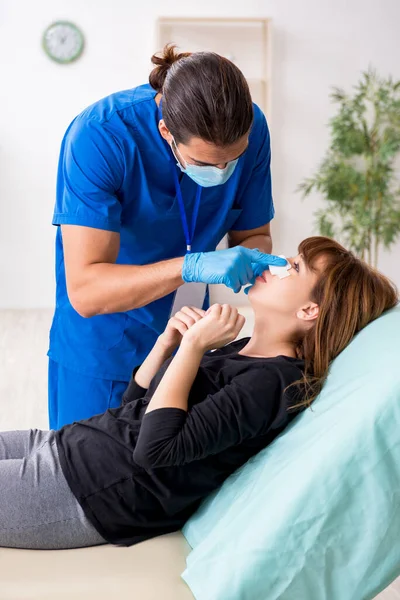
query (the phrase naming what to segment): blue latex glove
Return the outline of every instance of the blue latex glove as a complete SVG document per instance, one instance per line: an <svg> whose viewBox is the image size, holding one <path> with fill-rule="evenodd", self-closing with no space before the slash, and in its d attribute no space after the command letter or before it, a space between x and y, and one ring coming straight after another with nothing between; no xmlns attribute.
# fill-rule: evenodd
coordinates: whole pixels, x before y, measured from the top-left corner
<svg viewBox="0 0 400 600"><path fill-rule="evenodd" d="M185 256L182 272L182 277L185 282L201 282L211 284L224 284L236 293L240 291L241 287L248 284L254 284L255 278L263 273L270 265L283 266L287 264L286 260L276 256L263 253L256 249L249 249L241 246L237 246L229 249L204 253L190 253Z"/></svg>

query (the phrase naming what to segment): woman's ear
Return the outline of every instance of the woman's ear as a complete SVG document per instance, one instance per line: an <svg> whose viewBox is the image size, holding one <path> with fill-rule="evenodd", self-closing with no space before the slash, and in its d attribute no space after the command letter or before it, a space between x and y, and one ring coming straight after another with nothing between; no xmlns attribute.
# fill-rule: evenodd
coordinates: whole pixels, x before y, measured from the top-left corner
<svg viewBox="0 0 400 600"><path fill-rule="evenodd" d="M172 140L172 136L170 132L166 126L163 119L161 119L158 125L159 131L162 137L170 144L171 144Z"/></svg>
<svg viewBox="0 0 400 600"><path fill-rule="evenodd" d="M297 312L297 318L304 321L312 321L316 319L318 317L319 313L319 306L315 303L311 302L299 309Z"/></svg>

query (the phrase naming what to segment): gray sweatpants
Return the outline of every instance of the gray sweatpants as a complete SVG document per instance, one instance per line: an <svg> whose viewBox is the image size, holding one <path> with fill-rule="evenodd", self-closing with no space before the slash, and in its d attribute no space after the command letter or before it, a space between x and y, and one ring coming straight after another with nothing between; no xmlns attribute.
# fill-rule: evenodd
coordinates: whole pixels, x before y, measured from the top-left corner
<svg viewBox="0 0 400 600"><path fill-rule="evenodd" d="M29 430L25 431L11 431L0 433L0 547L35 549L62 549L92 546L106 543L89 521L69 487L63 475L59 460L54 431Z"/></svg>

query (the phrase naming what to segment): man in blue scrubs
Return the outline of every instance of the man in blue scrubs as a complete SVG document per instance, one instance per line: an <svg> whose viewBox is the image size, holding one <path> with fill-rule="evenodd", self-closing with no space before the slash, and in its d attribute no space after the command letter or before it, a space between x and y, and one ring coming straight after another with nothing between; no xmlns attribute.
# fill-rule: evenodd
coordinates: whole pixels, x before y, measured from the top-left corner
<svg viewBox="0 0 400 600"><path fill-rule="evenodd" d="M162 56L154 56L150 84L114 94L87 108L69 126L62 143L58 170L57 197L53 223L58 226L56 240L56 308L50 335L49 364L49 409L50 427L56 429L75 420L84 419L119 405L133 368L142 362L165 327L173 306L176 291L184 285L222 283L237 291L272 264L286 264L270 254L272 246L269 224L274 215L271 191L269 131L264 115L251 101L246 81L239 69L228 60L211 53L177 55L173 47L167 47ZM231 249L214 252L218 243L227 232ZM195 304L206 307L207 300L197 286Z"/></svg>

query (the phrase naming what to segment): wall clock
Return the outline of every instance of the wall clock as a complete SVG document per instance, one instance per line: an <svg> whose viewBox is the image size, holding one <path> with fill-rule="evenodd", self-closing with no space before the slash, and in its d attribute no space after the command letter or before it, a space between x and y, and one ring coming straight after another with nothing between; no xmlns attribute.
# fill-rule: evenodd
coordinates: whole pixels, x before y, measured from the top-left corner
<svg viewBox="0 0 400 600"><path fill-rule="evenodd" d="M48 56L55 61L63 64L72 62L78 59L82 53L84 45L84 36L80 29L72 23L67 21L57 21L48 26L43 35L43 47Z"/></svg>

